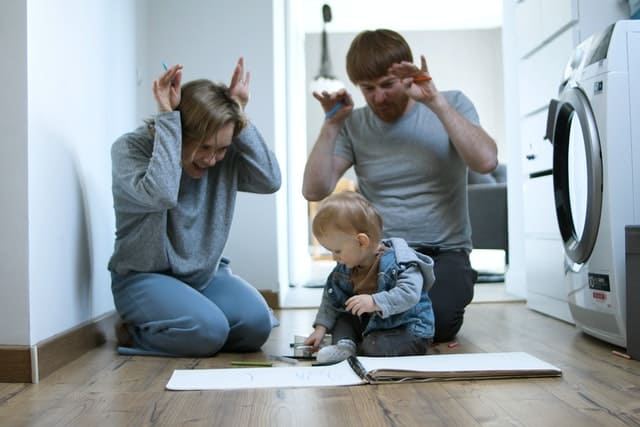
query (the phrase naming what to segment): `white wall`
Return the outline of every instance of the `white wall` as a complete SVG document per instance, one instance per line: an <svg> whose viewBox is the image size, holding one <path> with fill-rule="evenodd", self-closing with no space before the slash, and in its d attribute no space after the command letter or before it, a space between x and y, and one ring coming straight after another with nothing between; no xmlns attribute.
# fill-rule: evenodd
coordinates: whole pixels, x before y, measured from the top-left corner
<svg viewBox="0 0 640 427"><path fill-rule="evenodd" d="M358 31L365 28L391 28L401 32L412 30L433 30L475 29L498 28L502 22L502 0L395 0L391 2L384 0L290 0L294 2L299 2L302 14L297 15L301 25L310 33L320 32L322 28L322 4L329 4L333 12L333 18L330 25L334 32L347 32Z"/></svg>
<svg viewBox="0 0 640 427"><path fill-rule="evenodd" d="M111 193L110 145L119 135L134 128L154 111L150 83L161 70L161 61L185 64L185 78L206 77L227 82L238 57L243 54L252 76L252 98L247 112L273 148L284 109L274 90L274 82L282 82L285 75L275 75L273 3L253 0L242 3L194 0L181 3L179 8L171 1L83 0L27 0L6 4L0 19L0 52L6 65L0 72L6 91L0 102L0 124L5 138L0 146L0 195L3 208L0 212L0 278L0 345L31 345L113 310L107 263L113 247L114 221ZM259 288L278 290L278 264L276 196L241 196L227 252L234 262L234 270Z"/></svg>
<svg viewBox="0 0 640 427"><path fill-rule="evenodd" d="M0 82L3 82L3 94L0 98L0 129L3 135L0 144L0 223L0 344L21 344L29 342L29 319L25 315L28 311L29 300L28 277L27 167L27 33L26 29L27 9L27 0L4 3L0 17L0 55L3 65L0 69Z"/></svg>
<svg viewBox="0 0 640 427"><path fill-rule="evenodd" d="M505 139L508 143L507 162L509 166L507 170L508 231L509 257L509 267L505 275L505 285L508 292L526 299L526 277L525 266L523 194L522 189L522 168L521 164L522 154L520 139L520 121L518 82L518 71L519 57L517 53L516 39L515 35L517 31L515 19L516 11L516 3L511 1L505 1L503 7L503 14L504 20L502 32L504 91L504 109Z"/></svg>
<svg viewBox="0 0 640 427"><path fill-rule="evenodd" d="M96 1L70 0L51 2L44 0L28 0L28 116L29 128L28 145L29 253L30 333L29 344L33 344L113 309L109 276L106 266L113 247L114 225L111 194L110 145L123 129L133 127L135 110L135 43L135 15L134 4L125 0L108 0Z"/></svg>
<svg viewBox="0 0 640 427"><path fill-rule="evenodd" d="M30 345L102 313L112 308L105 261L111 249L113 223L110 207L108 155L104 153L111 137L110 124L119 122L123 116L131 117L133 109L116 110L110 103L126 97L133 106L133 90L122 86L118 78L121 52L126 52L128 37L119 24L119 17L131 18L123 2L94 2L87 8L82 1L57 2L54 8L44 1L9 2L3 9L0 41L3 63L13 65L2 70L6 93L0 102L0 113L5 140L1 147L2 238L1 249L2 299L0 342L4 345ZM124 29L133 27L125 22ZM109 33L115 29L116 38Z"/></svg>

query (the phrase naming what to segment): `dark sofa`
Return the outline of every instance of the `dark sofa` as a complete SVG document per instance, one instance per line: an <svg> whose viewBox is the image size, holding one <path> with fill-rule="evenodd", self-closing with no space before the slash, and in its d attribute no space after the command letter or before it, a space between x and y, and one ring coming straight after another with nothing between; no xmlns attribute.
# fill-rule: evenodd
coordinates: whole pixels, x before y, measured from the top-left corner
<svg viewBox="0 0 640 427"><path fill-rule="evenodd" d="M474 249L500 249L505 251L505 259L508 264L508 231L507 198L507 169L505 164L499 164L493 172L488 174L481 174L468 170L468 197L469 211L472 233L472 241Z"/></svg>

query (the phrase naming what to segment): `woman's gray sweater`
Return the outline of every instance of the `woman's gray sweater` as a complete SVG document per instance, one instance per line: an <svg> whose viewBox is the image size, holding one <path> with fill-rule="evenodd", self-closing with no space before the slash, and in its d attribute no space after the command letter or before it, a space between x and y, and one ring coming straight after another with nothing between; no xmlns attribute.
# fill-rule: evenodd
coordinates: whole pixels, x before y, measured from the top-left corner
<svg viewBox="0 0 640 427"><path fill-rule="evenodd" d="M250 123L232 143L224 159L209 169L201 179L194 179L183 173L181 163L182 142L180 112L175 111L158 114L155 118L155 134L153 138L146 125L120 137L112 146L112 186L116 224L116 236L114 252L108 265L109 270L118 274L137 272L153 272L171 275L198 289L204 286L215 274L227 240L233 217L237 191L267 194L278 190L281 183L280 169L275 155L267 146L256 128Z"/></svg>

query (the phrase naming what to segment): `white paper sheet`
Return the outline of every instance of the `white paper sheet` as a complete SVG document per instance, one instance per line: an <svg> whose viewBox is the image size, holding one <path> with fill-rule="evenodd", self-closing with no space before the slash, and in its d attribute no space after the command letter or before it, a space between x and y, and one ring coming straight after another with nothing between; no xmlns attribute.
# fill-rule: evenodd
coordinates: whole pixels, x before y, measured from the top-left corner
<svg viewBox="0 0 640 427"><path fill-rule="evenodd" d="M175 370L166 387L170 390L216 390L335 386L359 385L365 383L352 369L346 361L330 366L306 366L212 369ZM389 357L357 357L367 371L385 369L450 373L470 373L472 378L475 372L480 379L487 373L505 372L516 373L520 372L522 377L535 376L535 372L555 372L560 375L561 369L521 351L507 353L484 353Z"/></svg>
<svg viewBox="0 0 640 427"><path fill-rule="evenodd" d="M327 366L277 367L243 368L213 369L175 370L166 387L170 390L222 390L256 388L280 388L303 387L338 386L364 384L363 380L353 371L347 362L343 361L338 364Z"/></svg>

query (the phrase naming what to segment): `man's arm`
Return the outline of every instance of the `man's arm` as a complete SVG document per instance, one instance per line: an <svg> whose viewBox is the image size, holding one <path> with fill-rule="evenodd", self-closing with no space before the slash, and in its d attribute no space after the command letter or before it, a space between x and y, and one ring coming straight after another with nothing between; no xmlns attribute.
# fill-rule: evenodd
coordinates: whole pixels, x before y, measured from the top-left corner
<svg viewBox="0 0 640 427"><path fill-rule="evenodd" d="M440 93L436 101L429 104L428 106L439 118L443 124L447 132L452 143L463 160L471 169L479 173L488 173L494 170L498 164L496 143L481 127L474 124L469 121L448 102Z"/></svg>
<svg viewBox="0 0 640 427"><path fill-rule="evenodd" d="M318 201L323 199L331 193L335 187L336 183L351 165L351 162L333 153L334 152L337 136L341 125L336 125L325 121L322 127L319 135L307 160L304 173L303 186L303 196L310 201Z"/></svg>
<svg viewBox="0 0 640 427"><path fill-rule="evenodd" d="M416 67L413 63L404 61L393 65L390 69L390 73L400 78L405 86L407 95L416 101L424 104L436 114L443 124L451 141L464 162L473 170L480 173L487 173L493 171L498 164L496 143L481 127L474 124L457 111L437 89L429 73L425 57L421 54L421 68Z"/></svg>
<svg viewBox="0 0 640 427"><path fill-rule="evenodd" d="M321 104L326 114L336 107L339 109L325 119L317 139L307 160L304 173L302 193L305 198L310 201L320 201L333 191L339 179L352 164L352 162L334 154L337 138L346 118L350 115L353 108L353 101L345 88L333 93L324 92L320 94L314 92L313 95ZM342 103L342 107L338 107L338 103Z"/></svg>

